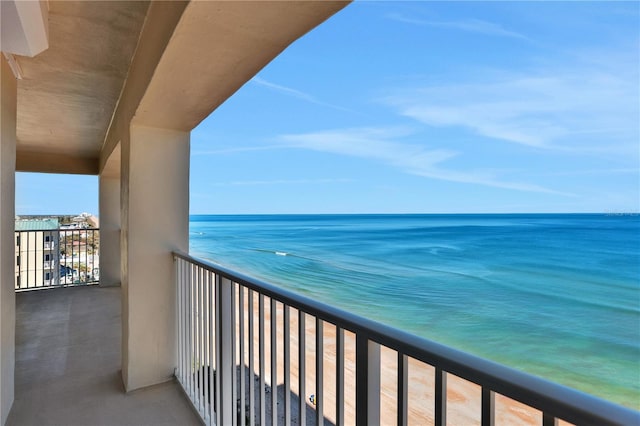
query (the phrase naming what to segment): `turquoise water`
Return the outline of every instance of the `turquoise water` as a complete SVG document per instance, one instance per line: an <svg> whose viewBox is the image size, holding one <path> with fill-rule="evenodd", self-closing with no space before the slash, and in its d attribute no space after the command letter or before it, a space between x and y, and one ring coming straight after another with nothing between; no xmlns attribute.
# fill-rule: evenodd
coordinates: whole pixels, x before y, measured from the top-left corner
<svg viewBox="0 0 640 426"><path fill-rule="evenodd" d="M636 215L295 215L251 216L192 216L190 224L190 249L192 254L410 332L461 349L634 408L640 409L640 216Z"/></svg>

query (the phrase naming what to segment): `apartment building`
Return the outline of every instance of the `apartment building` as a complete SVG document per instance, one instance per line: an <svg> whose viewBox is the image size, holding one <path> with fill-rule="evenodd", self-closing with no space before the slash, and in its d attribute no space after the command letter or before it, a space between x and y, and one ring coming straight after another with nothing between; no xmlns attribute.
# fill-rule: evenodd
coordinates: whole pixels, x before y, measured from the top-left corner
<svg viewBox="0 0 640 426"><path fill-rule="evenodd" d="M15 276L15 288L19 289L39 287L54 285L59 282L60 270L60 252L59 248L60 234L58 220L53 218L45 219L19 219L15 221L15 257L16 261Z"/></svg>

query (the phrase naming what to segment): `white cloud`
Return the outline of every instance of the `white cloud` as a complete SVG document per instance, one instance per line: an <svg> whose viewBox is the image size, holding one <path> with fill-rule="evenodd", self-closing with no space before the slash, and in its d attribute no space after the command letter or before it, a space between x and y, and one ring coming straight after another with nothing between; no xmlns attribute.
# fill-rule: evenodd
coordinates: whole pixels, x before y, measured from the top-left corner
<svg viewBox="0 0 640 426"><path fill-rule="evenodd" d="M276 185L301 185L318 184L332 184L353 182L353 179L327 178L322 178L320 179L287 179L265 180L236 181L217 183L213 183L212 186L258 186L269 185L267 186Z"/></svg>
<svg viewBox="0 0 640 426"><path fill-rule="evenodd" d="M548 70L527 75L506 74L496 75L471 82L415 88L398 91L385 98L385 102L397 108L400 114L414 119L429 126L446 127L456 126L468 129L482 136L534 147L587 152L600 150L605 140L608 150L629 153L637 143L639 131L638 126L639 102L637 78L637 72L585 69L577 71L563 70Z"/></svg>
<svg viewBox="0 0 640 426"><path fill-rule="evenodd" d="M613 168L611 169L601 169L579 170L575 170L537 173L537 174L547 176L570 176L593 175L621 175L631 174L640 175L640 168Z"/></svg>
<svg viewBox="0 0 640 426"><path fill-rule="evenodd" d="M572 194L563 193L534 184L504 181L497 176L495 172L474 170L468 171L459 171L443 168L442 164L458 155L455 151L439 149L427 149L420 145L398 142L397 140L412 134L409 129L397 128L365 128L334 130L300 134L294 134L282 135L279 139L292 147L355 157L372 159L397 168L406 173L440 180L481 185L514 190L572 196Z"/></svg>
<svg viewBox="0 0 640 426"><path fill-rule="evenodd" d="M290 147L283 145L267 145L263 146L250 146L227 148L216 149L204 151L193 151L192 155L196 156L211 155L222 155L239 153L261 151L267 151L285 149Z"/></svg>
<svg viewBox="0 0 640 426"><path fill-rule="evenodd" d="M268 81L256 76L250 81L253 83L269 89L274 90L289 96L311 103L321 106L323 106L347 112L355 112L355 111L336 105L324 102L309 94L292 88L277 84Z"/></svg>
<svg viewBox="0 0 640 426"><path fill-rule="evenodd" d="M404 128L360 128L358 129L351 129L300 134L286 135L281 136L280 140L292 147L303 148L317 151L334 153L344 155L381 160L385 162L399 167L421 169L448 159L456 155L454 151L442 150L426 150L422 146L396 143L392 140L414 133Z"/></svg>
<svg viewBox="0 0 640 426"><path fill-rule="evenodd" d="M514 31L509 30L498 24L478 19L466 19L454 21L433 21L425 20L409 17L399 14L389 14L389 18L397 21L416 25L437 27L446 28L487 35L520 39L530 41L530 39L524 35Z"/></svg>

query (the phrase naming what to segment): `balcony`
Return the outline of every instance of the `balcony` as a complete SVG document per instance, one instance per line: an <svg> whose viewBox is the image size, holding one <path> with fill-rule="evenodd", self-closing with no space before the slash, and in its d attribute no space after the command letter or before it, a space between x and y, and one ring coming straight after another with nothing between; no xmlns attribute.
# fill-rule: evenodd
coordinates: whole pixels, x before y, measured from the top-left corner
<svg viewBox="0 0 640 426"><path fill-rule="evenodd" d="M57 424L112 425L138 425L143 424L166 425L199 425L200 422L175 381L128 393L124 392L121 376L121 291L119 287L104 288L92 287L63 288L47 291L16 293L16 345L15 400L6 425L53 425Z"/></svg>

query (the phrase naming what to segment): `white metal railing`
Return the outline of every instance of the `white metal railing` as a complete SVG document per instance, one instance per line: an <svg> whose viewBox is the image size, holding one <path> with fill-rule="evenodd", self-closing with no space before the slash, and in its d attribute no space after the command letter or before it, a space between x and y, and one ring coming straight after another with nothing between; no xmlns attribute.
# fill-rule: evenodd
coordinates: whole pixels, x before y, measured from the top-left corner
<svg viewBox="0 0 640 426"><path fill-rule="evenodd" d="M315 424L354 424L364 426L393 423L405 426L410 418L419 424L473 423L492 426L497 418L497 405L509 399L527 413L533 411L532 424L557 425L559 419L578 425L640 425L640 413L583 393L444 346L363 318L184 254L174 253L177 296L177 360L176 377L206 425L305 425L315 417ZM477 417L461 421L456 410L462 408L448 396L448 384L461 380L478 387ZM389 352L396 367L389 372ZM381 356L387 357L382 371ZM417 364L429 367L425 370L416 368ZM423 388L413 386L418 381Z"/></svg>

